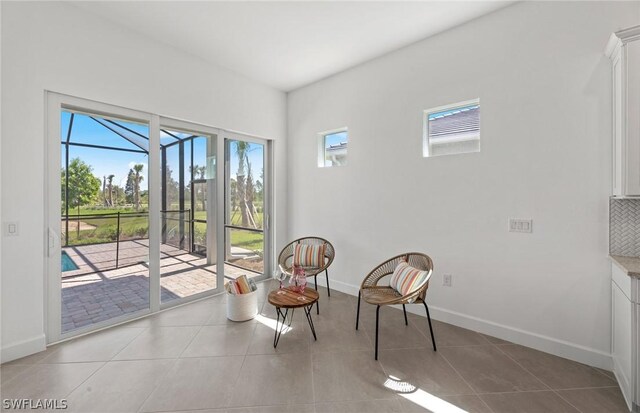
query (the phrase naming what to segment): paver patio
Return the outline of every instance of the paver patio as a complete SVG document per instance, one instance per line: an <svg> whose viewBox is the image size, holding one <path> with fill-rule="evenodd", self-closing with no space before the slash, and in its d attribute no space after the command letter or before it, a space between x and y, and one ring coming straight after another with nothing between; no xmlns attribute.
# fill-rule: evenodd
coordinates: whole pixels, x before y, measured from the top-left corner
<svg viewBox="0 0 640 413"><path fill-rule="evenodd" d="M115 265L115 243L62 248L78 266L78 270L63 272L62 285L62 329L63 333L92 324L145 309L149 307L149 280L147 240L120 242L119 261L120 268L112 269ZM211 290L217 287L215 265L208 265L206 258L163 244L161 248L161 281L161 303ZM234 278L246 273L248 277L257 277L262 274L225 264L225 278Z"/></svg>

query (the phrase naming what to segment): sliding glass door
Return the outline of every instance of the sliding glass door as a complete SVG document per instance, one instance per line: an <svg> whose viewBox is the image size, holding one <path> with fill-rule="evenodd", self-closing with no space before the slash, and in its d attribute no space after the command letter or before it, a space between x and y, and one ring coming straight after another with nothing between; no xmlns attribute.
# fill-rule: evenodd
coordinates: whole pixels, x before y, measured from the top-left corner
<svg viewBox="0 0 640 413"><path fill-rule="evenodd" d="M47 121L47 224L48 240L47 285L47 339L50 343L126 321L175 305L224 291L224 281L243 274L256 279L264 277L271 265L269 226L270 200L269 142L197 124L63 95L49 93L48 98ZM224 155L224 162L219 161L219 153Z"/></svg>
<svg viewBox="0 0 640 413"><path fill-rule="evenodd" d="M218 248L216 228L218 210L222 209L217 200L217 175L218 131L204 126L162 118L161 122L160 141L161 177L161 264L160 268L161 306L198 298L221 290L223 283L223 267L218 268Z"/></svg>
<svg viewBox="0 0 640 413"><path fill-rule="evenodd" d="M151 224L150 211L158 190L149 168L152 143L152 118L148 114L75 98L51 95L48 108L47 177L48 227L48 342L55 341L149 313L155 305L152 268L153 257L152 238L158 234Z"/></svg>

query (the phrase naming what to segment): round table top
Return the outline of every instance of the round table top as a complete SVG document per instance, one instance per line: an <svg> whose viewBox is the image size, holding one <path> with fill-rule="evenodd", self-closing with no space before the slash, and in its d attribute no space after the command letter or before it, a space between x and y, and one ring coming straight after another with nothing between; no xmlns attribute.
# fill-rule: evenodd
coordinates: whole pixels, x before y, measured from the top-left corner
<svg viewBox="0 0 640 413"><path fill-rule="evenodd" d="M305 307L313 304L319 299L319 295L317 291L311 288L305 288L304 293L295 292L285 287L284 289L271 291L268 296L269 303L277 307L286 308L294 308Z"/></svg>

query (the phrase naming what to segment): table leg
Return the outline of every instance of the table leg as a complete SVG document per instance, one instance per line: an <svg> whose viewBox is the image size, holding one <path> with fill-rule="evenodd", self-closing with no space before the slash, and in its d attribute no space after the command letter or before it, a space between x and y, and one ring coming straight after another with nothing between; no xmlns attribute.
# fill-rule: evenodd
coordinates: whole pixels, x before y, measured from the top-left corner
<svg viewBox="0 0 640 413"><path fill-rule="evenodd" d="M304 309L309 325L315 340L317 341L317 338L313 322L312 320L311 311L313 307L313 304L307 307L304 307Z"/></svg>
<svg viewBox="0 0 640 413"><path fill-rule="evenodd" d="M275 332L274 341L274 348L276 348L279 341L281 335L286 326L290 328L293 318L295 309L292 309L291 315L287 326L286 321L289 308L286 308L284 313L282 312L280 307L276 307L277 316ZM280 317L282 317L282 324L278 327L280 323Z"/></svg>

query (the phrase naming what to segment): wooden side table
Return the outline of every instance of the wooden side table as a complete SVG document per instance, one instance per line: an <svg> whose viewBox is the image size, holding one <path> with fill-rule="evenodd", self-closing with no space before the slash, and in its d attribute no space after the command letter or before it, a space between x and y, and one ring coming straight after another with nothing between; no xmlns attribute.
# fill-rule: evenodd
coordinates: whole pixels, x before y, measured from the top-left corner
<svg viewBox="0 0 640 413"><path fill-rule="evenodd" d="M319 295L317 291L309 288L305 289L304 293L295 292L288 288L279 290L271 291L268 296L269 303L275 306L277 314L277 319L274 340L274 348L277 347L280 337L286 326L290 328L294 313L296 308L303 308L310 328L315 340L317 340L317 338L311 314L311 310L318 301ZM288 324L286 322L289 312L291 308L291 313ZM280 326L280 319L282 316L282 323ZM283 314L282 308L285 310Z"/></svg>

